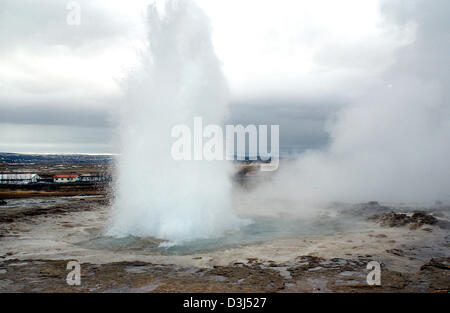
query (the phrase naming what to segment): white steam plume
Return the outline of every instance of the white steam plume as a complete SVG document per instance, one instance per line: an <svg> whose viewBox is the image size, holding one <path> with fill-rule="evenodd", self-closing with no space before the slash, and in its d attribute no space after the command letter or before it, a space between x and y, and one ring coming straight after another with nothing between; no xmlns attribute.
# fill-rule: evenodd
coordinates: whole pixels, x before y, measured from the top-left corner
<svg viewBox="0 0 450 313"><path fill-rule="evenodd" d="M210 39L210 27L204 13L191 1L167 1L163 17L153 5L148 8L149 41L150 49L142 55L142 68L131 75L126 84L127 104L121 115L121 134L122 154L120 159L117 192L112 221L108 234L115 236L151 236L169 240L171 244L202 238L218 237L239 227L242 222L231 212L229 171L226 162L214 161L174 161L171 155L171 146L175 139L171 137L171 128L178 124L192 125L194 116L201 116L205 124L220 124L227 113L228 89Z"/></svg>
<svg viewBox="0 0 450 313"><path fill-rule="evenodd" d="M415 23L417 28L413 42L397 50L395 61L389 69L378 78L378 83L371 85L361 96L339 112L329 128L331 143L326 149L309 151L301 155L294 161L281 163L273 182L255 190L252 198L265 203L270 199L292 200L300 212L306 207L313 208L311 204L328 203L333 201L354 202L377 200L383 202L410 202L431 204L438 200L450 203L450 100L448 67L450 50L448 31L442 26L447 18L443 12L448 5L447 1L440 1L431 7L429 1L415 1L406 13L401 2L389 2L384 5L385 21L395 23L393 30L401 23ZM426 9L433 10L434 14L425 14Z"/></svg>

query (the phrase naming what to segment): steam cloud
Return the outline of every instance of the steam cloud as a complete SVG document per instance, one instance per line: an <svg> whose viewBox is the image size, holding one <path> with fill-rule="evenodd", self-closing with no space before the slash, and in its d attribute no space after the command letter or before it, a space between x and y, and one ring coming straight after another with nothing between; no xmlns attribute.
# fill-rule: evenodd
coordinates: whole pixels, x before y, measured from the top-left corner
<svg viewBox="0 0 450 313"><path fill-rule="evenodd" d="M360 97L339 112L330 123L329 132L332 141L329 146L321 150L312 150L299 156L295 161L288 161L281 163L279 171L271 184L265 185L253 192L254 198L265 202L269 199L289 199L296 202L297 208L303 204L324 203L335 201L354 202L375 200L390 202L411 202L429 204L437 200L450 202L450 134L449 75L448 70L443 70L449 62L450 39L443 23L446 18L444 14L425 15L421 14L430 3L426 1L417 1L405 10L397 10L398 3L384 3L383 10L387 22L415 23L416 29L414 42L397 50L396 61L380 78L379 82L373 85ZM435 9L449 6L444 0L432 5Z"/></svg>

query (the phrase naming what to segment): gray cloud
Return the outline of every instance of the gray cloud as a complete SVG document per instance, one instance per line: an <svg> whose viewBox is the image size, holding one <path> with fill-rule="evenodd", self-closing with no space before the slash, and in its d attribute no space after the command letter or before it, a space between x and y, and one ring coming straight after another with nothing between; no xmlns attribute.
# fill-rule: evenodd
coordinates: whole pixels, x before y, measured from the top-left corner
<svg viewBox="0 0 450 313"><path fill-rule="evenodd" d="M232 103L229 116L226 122L228 124L238 124L247 125L251 124L262 125L280 125L280 151L283 156L294 155L304 152L309 149L317 149L325 147L329 142L330 137L327 131L327 125L337 111L346 104L348 100L336 98L330 99L319 97L314 98L286 98L272 99L264 98Z"/></svg>
<svg viewBox="0 0 450 313"><path fill-rule="evenodd" d="M59 46L64 45L74 49L86 46L94 45L96 41L104 41L111 40L128 32L132 24L123 19L113 16L111 11L105 6L101 6L94 1L81 0L77 1L81 7L82 24L76 27L68 27L66 20L69 11L66 8L68 1L40 0L41 1L25 0L3 0L0 9L0 34L1 42L0 49L5 50L28 47L38 51L43 48L47 50L49 46Z"/></svg>
<svg viewBox="0 0 450 313"><path fill-rule="evenodd" d="M112 127L112 121L107 111L94 108L95 109L86 110L75 105L68 105L66 101L65 105L54 106L37 104L32 106L10 106L7 104L1 107L0 108L0 123L19 124L57 125L66 126L93 127L102 128L108 128Z"/></svg>
<svg viewBox="0 0 450 313"><path fill-rule="evenodd" d="M19 137L10 136L10 132L19 132L21 126L29 130L37 125L48 137L46 147L62 151L63 142L72 141L75 145L71 149L89 150L93 144L113 150L110 140L114 126L109 112L123 103L118 89L111 91L113 79L102 81L107 76L102 73L110 68L106 65L89 71L90 62L80 74L76 65L69 63L67 71L52 72L65 62L52 65L52 58L60 60L68 54L68 62L78 61L101 60L111 47L120 47L128 43L138 30L139 23L127 14L109 9L107 2L79 1L82 8L82 24L78 27L68 27L66 23L66 1L4 0L0 8L0 99L0 150L18 150L20 143L24 152L35 139L30 131L22 132ZM334 135L332 125L341 110L361 101L389 101L405 97L407 88L429 88L423 94L432 98L430 102L442 106L448 105L449 95L448 89L449 73L447 69L450 46L448 33L449 23L446 13L450 8L450 3L444 0L430 1L407 0L403 1L381 1L383 17L380 27L388 36L410 23L416 23L415 41L412 45L396 44L395 37L385 41L370 36L346 45L327 39L325 45L319 46L323 33L292 29L293 41L308 38L318 48L313 59L321 69L310 74L291 74L284 76L275 72L276 87L250 80L242 88L252 89L253 98L233 96L228 123L257 124L280 124L281 148L284 152L299 152L327 147ZM447 111L443 110L435 117L435 121L445 120ZM123 55L109 55L113 63L120 62ZM280 63L271 65L276 69L287 66ZM58 131L43 131L47 125ZM64 140L56 136L56 132L65 134ZM81 148L84 140L86 147Z"/></svg>
<svg viewBox="0 0 450 313"><path fill-rule="evenodd" d="M3 60L0 64L0 151L32 151L47 152L56 151L87 152L91 149L97 152L111 152L113 148L111 141L113 126L110 112L120 103L120 95L115 88L113 78L98 72L102 65L90 59L94 57L101 61L101 56L115 47L123 40L133 38L138 22L129 20L126 14L118 15L102 2L96 2L84 0L77 1L81 6L81 25L75 27L67 25L66 19L68 12L66 5L70 1L59 1L5 0L0 7L0 56Z"/></svg>

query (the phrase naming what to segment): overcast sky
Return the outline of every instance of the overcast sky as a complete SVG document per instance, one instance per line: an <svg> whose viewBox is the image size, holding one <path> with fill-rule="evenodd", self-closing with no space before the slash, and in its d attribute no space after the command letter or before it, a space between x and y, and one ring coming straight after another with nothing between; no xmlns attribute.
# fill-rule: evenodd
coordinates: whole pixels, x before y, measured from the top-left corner
<svg viewBox="0 0 450 313"><path fill-rule="evenodd" d="M328 142L327 126L340 109L365 97L375 86L379 92L381 85L388 89L397 88L389 81L400 74L448 83L448 66L450 21L446 15L450 10L450 2L445 0L407 0L403 1L355 0L276 1L254 0L197 0L210 18L212 27L214 48L221 61L230 88L231 96L229 123L258 124L280 124L281 150L294 152L321 147ZM137 55L146 45L145 6L154 1L78 0L81 8L81 24L73 27L67 24L67 0L2 0L0 7L0 152L61 152L118 153L112 137L114 125L109 114L119 106L124 105L120 83L130 70L137 66ZM157 1L158 8L163 9L163 1Z"/></svg>

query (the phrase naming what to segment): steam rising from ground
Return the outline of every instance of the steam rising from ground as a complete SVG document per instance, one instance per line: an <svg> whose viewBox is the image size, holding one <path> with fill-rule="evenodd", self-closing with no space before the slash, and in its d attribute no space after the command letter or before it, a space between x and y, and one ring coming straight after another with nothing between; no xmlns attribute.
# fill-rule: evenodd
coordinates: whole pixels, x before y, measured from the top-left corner
<svg viewBox="0 0 450 313"><path fill-rule="evenodd" d="M243 223L231 212L229 175L227 162L189 161L174 161L170 153L174 139L170 137L172 127L178 124L192 125L194 116L201 116L206 124L220 124L226 113L228 90L210 39L210 29L207 18L201 10L190 1L167 1L164 15L159 14L155 6L150 6L148 10L149 38L150 49L142 55L141 69L131 75L127 83L127 106L121 114L121 130L122 153L119 166L118 188L112 223L108 233L114 236L151 236L169 240L172 244L195 239L216 237L239 227Z"/></svg>
<svg viewBox="0 0 450 313"><path fill-rule="evenodd" d="M310 151L301 155L295 160L282 162L278 172L271 184L266 185L255 191L253 198L267 204L267 199L288 199L296 203L296 207L312 208L314 204L336 201L354 202L374 200L392 202L406 202L433 203L438 200L450 203L450 99L448 70L444 70L449 63L450 41L446 28L442 26L446 18L441 12L449 4L443 0L435 4L433 9L436 14L422 14L429 6L429 1L418 1L405 12L404 8L396 3L387 2L383 7L387 23L394 21L393 29L407 23L414 23L416 27L415 38L413 42L397 50L395 61L387 71L358 98L340 111L330 123L329 131L332 143L325 149Z"/></svg>
<svg viewBox="0 0 450 313"><path fill-rule="evenodd" d="M293 199L301 203L321 203L333 201L350 202L371 201L432 203L437 200L450 200L450 116L449 107L440 97L441 85L434 83L427 83L414 80L397 81L394 90L374 90L374 96L342 110L331 128L332 143L327 149L320 151L310 151L300 156L297 160L281 163L279 172L271 184L256 191L258 198L267 196L282 199Z"/></svg>

